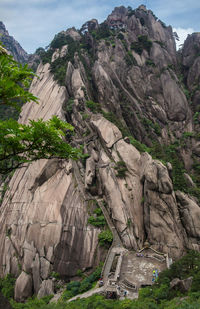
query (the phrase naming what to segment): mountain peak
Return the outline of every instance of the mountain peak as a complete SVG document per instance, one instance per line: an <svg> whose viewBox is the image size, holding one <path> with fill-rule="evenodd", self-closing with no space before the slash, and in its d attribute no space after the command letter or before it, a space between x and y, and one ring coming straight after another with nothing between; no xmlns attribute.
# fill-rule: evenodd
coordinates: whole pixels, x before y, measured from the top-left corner
<svg viewBox="0 0 200 309"><path fill-rule="evenodd" d="M4 35L9 35L9 34L3 22L1 20L0 23L0 33Z"/></svg>
<svg viewBox="0 0 200 309"><path fill-rule="evenodd" d="M0 40L5 46L11 55L12 54L15 60L21 63L23 63L27 62L28 58L28 54L26 52L21 46L13 37L9 35L9 33L6 28L3 22L1 20L0 23Z"/></svg>

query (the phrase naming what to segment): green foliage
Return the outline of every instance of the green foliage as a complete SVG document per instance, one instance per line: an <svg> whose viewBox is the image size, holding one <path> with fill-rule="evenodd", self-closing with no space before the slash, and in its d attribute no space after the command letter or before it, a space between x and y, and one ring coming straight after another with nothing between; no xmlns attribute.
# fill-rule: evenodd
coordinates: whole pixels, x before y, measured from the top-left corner
<svg viewBox="0 0 200 309"><path fill-rule="evenodd" d="M60 278L60 274L56 272L51 272L50 276L53 278L57 279L58 281Z"/></svg>
<svg viewBox="0 0 200 309"><path fill-rule="evenodd" d="M91 215L88 219L88 223L94 226L99 227L104 227L106 225L106 221L104 217L103 213L101 209L98 205L98 202L97 204L97 208L93 211L93 215Z"/></svg>
<svg viewBox="0 0 200 309"><path fill-rule="evenodd" d="M13 300L10 301L11 304L13 309L43 309L47 308L47 305L49 308L49 302L53 296L54 295L49 295L44 297L40 299L39 299L35 297L30 298L25 302L27 303L18 303Z"/></svg>
<svg viewBox="0 0 200 309"><path fill-rule="evenodd" d="M86 119L90 118L90 115L86 113L80 112L82 116L83 121L84 120L88 120Z"/></svg>
<svg viewBox="0 0 200 309"><path fill-rule="evenodd" d="M158 159L166 163L166 162L170 162L171 163L173 168L172 171L172 175L174 190L180 190L186 193L188 193L197 197L200 202L200 188L196 187L189 188L184 177L185 170L183 161L181 159L180 154L179 156L180 143L177 141L172 144L168 145L162 145L158 143L153 143L153 147L151 147L150 152L150 154L154 157L152 158Z"/></svg>
<svg viewBox="0 0 200 309"><path fill-rule="evenodd" d="M122 40L122 43L126 51L128 52L128 45L126 41L124 40Z"/></svg>
<svg viewBox="0 0 200 309"><path fill-rule="evenodd" d="M155 63L150 59L147 59L146 61L146 65L150 66L155 67Z"/></svg>
<svg viewBox="0 0 200 309"><path fill-rule="evenodd" d="M74 100L75 99L71 98L65 103L65 110L69 113L70 117L73 111L74 101Z"/></svg>
<svg viewBox="0 0 200 309"><path fill-rule="evenodd" d="M197 267L196 265L196 271L193 277L192 285L191 290L193 292L199 292L200 290L200 263Z"/></svg>
<svg viewBox="0 0 200 309"><path fill-rule="evenodd" d="M10 299L14 297L14 287L16 279L10 274L9 273L6 277L2 278L0 278L0 290L4 296L5 297L8 299Z"/></svg>
<svg viewBox="0 0 200 309"><path fill-rule="evenodd" d="M117 36L118 39L123 40L124 40L124 35L120 32Z"/></svg>
<svg viewBox="0 0 200 309"><path fill-rule="evenodd" d="M62 87L65 83L65 78L68 60L74 63L74 55L76 51L80 52L81 47L80 42L76 41L70 36L65 34L66 33L61 32L56 35L51 43L49 48L46 52L42 52L42 54L40 54L40 56L43 62L43 64L47 63L47 62L51 64L50 67L51 73L53 73L54 77L54 79L58 81L58 82ZM68 45L68 49L66 55L63 57L58 57L55 61L51 63L51 59L55 49L60 48L65 45Z"/></svg>
<svg viewBox="0 0 200 309"><path fill-rule="evenodd" d="M48 49L46 52L44 49L44 51L40 53L40 57L42 61L43 64L50 63L51 63L52 56L54 52L54 50L52 49Z"/></svg>
<svg viewBox="0 0 200 309"><path fill-rule="evenodd" d="M184 132L183 134L183 138L186 138L195 137L195 133L193 132Z"/></svg>
<svg viewBox="0 0 200 309"><path fill-rule="evenodd" d="M115 168L117 171L117 175L115 176L122 178L126 176L126 173L128 170L124 161L118 161L116 164Z"/></svg>
<svg viewBox="0 0 200 309"><path fill-rule="evenodd" d="M25 164L39 159L46 158L46 159L55 157L66 158L77 158L81 156L81 151L73 148L68 144L63 141L66 131L73 131L73 127L54 116L49 121L45 122L42 120L35 121L31 120L28 125L19 124L16 120L11 119L4 121L0 121L0 174L6 174L15 169L24 165ZM0 90L0 105L11 106L19 109L19 104L30 101L37 102L37 98L26 90L34 74L25 66L23 66L14 61L13 58L5 53L0 53L0 77L1 81Z"/></svg>
<svg viewBox="0 0 200 309"><path fill-rule="evenodd" d="M0 81L1 79L0 88L0 105L11 106L20 109L21 105L24 103L32 101L37 102L37 98L26 89L29 88L31 80L35 74L29 69L27 65L23 65L19 64L14 60L12 56L5 54L0 54Z"/></svg>
<svg viewBox="0 0 200 309"><path fill-rule="evenodd" d="M97 113L101 112L101 107L99 103L96 103L90 100L85 102L87 103L86 104L87 108L89 108L93 113Z"/></svg>
<svg viewBox="0 0 200 309"><path fill-rule="evenodd" d="M127 226L130 227L132 223L130 218L128 218L127 222Z"/></svg>
<svg viewBox="0 0 200 309"><path fill-rule="evenodd" d="M165 43L161 41L156 41L154 42L158 44L163 48L165 48Z"/></svg>
<svg viewBox="0 0 200 309"><path fill-rule="evenodd" d="M193 117L194 123L196 124L200 123L200 119L199 115L200 117L200 112L196 112Z"/></svg>
<svg viewBox="0 0 200 309"><path fill-rule="evenodd" d="M102 268L101 266L98 266L93 273L88 276L81 281L72 281L68 284L66 289L63 293L61 299L63 301L65 301L72 297L85 292L93 287L93 283L97 281L100 277Z"/></svg>
<svg viewBox="0 0 200 309"><path fill-rule="evenodd" d="M123 136L124 137L129 135L130 134L128 129L125 127L123 125L117 116L113 115L115 114L111 112L106 112L102 111L103 116L108 120L116 125L121 132Z"/></svg>
<svg viewBox="0 0 200 309"><path fill-rule="evenodd" d="M131 50L130 52L129 50L125 56L125 59L126 63L128 66L137 65L137 61L136 60L132 54Z"/></svg>
<svg viewBox="0 0 200 309"><path fill-rule="evenodd" d="M144 49L147 50L148 53L150 53L150 50L152 46L152 41L148 39L149 38L145 35L139 35L138 38L138 42L132 42L131 45L131 49L133 50L140 55L142 54L142 52Z"/></svg>
<svg viewBox="0 0 200 309"><path fill-rule="evenodd" d="M143 17L141 17L140 20L141 25L144 26L145 25L145 21Z"/></svg>
<svg viewBox="0 0 200 309"><path fill-rule="evenodd" d="M82 299L78 299L72 302L67 302L68 299L78 294L85 292L93 287L94 283L101 277L101 266L97 267L93 273L79 282L75 281L70 282L67 287L58 303L48 303L51 297L46 297L39 300L36 298L29 299L26 303L20 304L11 300L11 303L14 309L34 309L38 308L43 309L102 309L106 308L109 309L178 309L198 309L200 306L200 252L190 251L179 260L172 264L171 268L160 273L158 280L154 285L139 290L139 298L134 300L126 299L122 301L106 299L100 295L94 295L88 298ZM179 290L171 289L170 286L170 281L176 278L184 279L189 277L193 275L193 281L191 289L188 293L182 294Z"/></svg>
<svg viewBox="0 0 200 309"><path fill-rule="evenodd" d="M135 10L133 10L131 6L128 6L128 18L129 18L133 15L135 15Z"/></svg>
<svg viewBox="0 0 200 309"><path fill-rule="evenodd" d="M98 236L98 238L100 246L102 246L109 247L111 244L113 240L113 236L111 231L109 230L105 230L101 232Z"/></svg>
<svg viewBox="0 0 200 309"><path fill-rule="evenodd" d="M110 30L108 25L105 23L101 23L103 24L100 24L98 29L97 30L93 30L91 33L93 37L97 40L99 40L107 38L112 34L111 30Z"/></svg>
<svg viewBox="0 0 200 309"><path fill-rule="evenodd" d="M74 41L72 37L63 32L59 32L61 33L56 34L54 38L50 44L50 48L57 49L55 48L59 48L59 49L63 46L69 44L73 44Z"/></svg>
<svg viewBox="0 0 200 309"><path fill-rule="evenodd" d="M99 216L93 217L95 216L90 216L88 219L88 223L92 225L97 227L101 227L105 226L106 222L104 217L105 216L101 215Z"/></svg>
<svg viewBox="0 0 200 309"><path fill-rule="evenodd" d="M54 75L54 80L56 80L57 81L59 85L64 86L65 84L65 78L66 74L67 64L64 60L63 62L63 58L57 58L51 65L51 73L55 74Z"/></svg>
<svg viewBox="0 0 200 309"><path fill-rule="evenodd" d="M131 49L133 50L140 55L142 54L143 50L143 49L142 45L138 42L132 42L131 45Z"/></svg>
<svg viewBox="0 0 200 309"><path fill-rule="evenodd" d="M94 212L97 216L99 216L103 214L103 213L100 207L99 207L95 209Z"/></svg>
<svg viewBox="0 0 200 309"><path fill-rule="evenodd" d="M80 269L78 269L76 273L77 276L82 277L84 276L83 271Z"/></svg>
<svg viewBox="0 0 200 309"><path fill-rule="evenodd" d="M148 152L148 153L150 152L150 148L149 148L144 144L141 143L135 139L131 136L129 136L130 142L138 151L143 152Z"/></svg>
<svg viewBox="0 0 200 309"><path fill-rule="evenodd" d="M27 163L44 158L49 159L54 157L65 158L73 158L75 159L81 156L81 151L72 147L63 141L63 137L67 131L72 131L73 127L69 124L62 121L54 115L50 120L45 122L41 119L37 121L31 120L28 125L20 124L14 120L2 121L0 123L0 173L5 174Z"/></svg>
<svg viewBox="0 0 200 309"><path fill-rule="evenodd" d="M175 278L183 279L187 278L196 274L200 271L200 253L196 251L192 250L190 250L187 254L177 261L172 264L170 268L163 271L159 276L158 284L164 284L167 282L169 282Z"/></svg>
<svg viewBox="0 0 200 309"><path fill-rule="evenodd" d="M153 123L151 120L144 117L141 119L144 126L147 131L151 130L149 129L152 128L157 135L160 135L161 133L161 129L158 123Z"/></svg>
<svg viewBox="0 0 200 309"><path fill-rule="evenodd" d="M0 207L1 205L1 204L5 195L6 192L9 188L9 184L10 180L14 173L14 172L14 171L7 174L3 175L2 173L1 178L2 183L0 187Z"/></svg>
<svg viewBox="0 0 200 309"><path fill-rule="evenodd" d="M36 49L35 54L39 55L39 56L43 54L44 52L45 54L45 49L41 47L40 47Z"/></svg>
<svg viewBox="0 0 200 309"><path fill-rule="evenodd" d="M167 28L166 24L160 20L159 19L160 24L164 27L162 28Z"/></svg>
<svg viewBox="0 0 200 309"><path fill-rule="evenodd" d="M168 145L162 145L158 143L154 142L156 143L153 143L153 147L151 148L150 153L153 157L154 158L161 160L165 162L169 162L171 163L173 168L172 171L172 176L174 188L176 190L186 191L188 188L185 179L183 175L185 172L184 165L179 155L179 151L180 145L177 141L172 144Z"/></svg>

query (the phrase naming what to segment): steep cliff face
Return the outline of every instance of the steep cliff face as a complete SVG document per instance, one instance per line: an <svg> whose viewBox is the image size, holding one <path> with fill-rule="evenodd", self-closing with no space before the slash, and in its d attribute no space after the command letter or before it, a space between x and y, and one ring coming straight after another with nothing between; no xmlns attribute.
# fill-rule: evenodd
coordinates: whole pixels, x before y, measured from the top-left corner
<svg viewBox="0 0 200 309"><path fill-rule="evenodd" d="M0 20L0 41L4 44L6 48L13 56L15 60L21 63L26 63L28 60L28 55L24 49L21 46L13 37L9 35L8 31L6 29L5 25Z"/></svg>
<svg viewBox="0 0 200 309"><path fill-rule="evenodd" d="M200 250L200 209L198 203L199 190L186 171L195 173L199 162L199 135L198 92L196 88L191 106L187 94L200 82L191 76L198 76L199 72L193 73L197 66L193 64L199 59L189 51L193 48L193 43L186 41L181 57L184 67L180 66L179 59L176 55L175 44L171 27L167 27L143 6L135 10L129 10L123 7L116 8L103 24L99 25L94 19L84 24L79 32L72 28L57 35L51 44L48 51L41 54L43 61L36 72L39 77L33 80L31 91L40 98L40 104L25 104L19 121L26 124L29 119L48 118L55 114L73 124L77 133L70 139L74 146L82 145L88 157L85 161L67 162L63 160L39 161L28 167L16 171L12 179L0 210L1 237L0 242L0 263L2 276L10 272L18 276L16 289L20 290L23 281L37 293L49 278L52 270L68 277L75 275L78 269L85 269L94 266L102 257L102 251L98 244L98 236L100 229L88 224L88 216L93 212L99 199L103 200L125 248L139 250L147 242L155 249L168 254L174 258L180 257L188 248ZM196 34L187 39L193 38L198 41L200 36ZM159 158L172 163L160 162L154 158ZM182 82L178 77L181 73L185 78Z"/></svg>

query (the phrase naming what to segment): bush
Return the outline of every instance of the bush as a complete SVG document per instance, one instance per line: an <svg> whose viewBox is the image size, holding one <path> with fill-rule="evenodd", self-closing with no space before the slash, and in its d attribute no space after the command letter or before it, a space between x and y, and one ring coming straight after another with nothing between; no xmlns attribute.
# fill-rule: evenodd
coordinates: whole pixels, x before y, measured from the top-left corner
<svg viewBox="0 0 200 309"><path fill-rule="evenodd" d="M90 100L85 102L87 103L86 104L87 108L89 108L93 113L97 113L101 111L101 107L99 103L96 103Z"/></svg>
<svg viewBox="0 0 200 309"><path fill-rule="evenodd" d="M52 272L50 275L51 277L56 279L59 280L60 278L60 274L56 272Z"/></svg>
<svg viewBox="0 0 200 309"><path fill-rule="evenodd" d="M145 21L143 17L141 17L140 20L141 25L144 26L145 25Z"/></svg>
<svg viewBox="0 0 200 309"><path fill-rule="evenodd" d="M150 66L155 67L155 63L150 59L147 59L146 61L146 65Z"/></svg>
<svg viewBox="0 0 200 309"><path fill-rule="evenodd" d="M100 246L102 246L109 247L111 244L113 240L113 236L110 230L104 230L106 231L102 231L98 236L98 238Z"/></svg>
<svg viewBox="0 0 200 309"><path fill-rule="evenodd" d="M150 50L152 46L152 41L148 39L149 38L145 35L139 35L138 38L138 42L135 42L131 43L131 49L132 49L141 56L142 52L144 49L147 50L148 53L150 53Z"/></svg>
<svg viewBox="0 0 200 309"><path fill-rule="evenodd" d="M69 114L70 116L72 114L73 110L74 103L74 99L72 98L70 98L65 104L65 109Z"/></svg>
<svg viewBox="0 0 200 309"><path fill-rule="evenodd" d="M100 24L98 29L97 30L93 30L91 33L93 37L97 40L99 40L107 38L112 34L110 30L108 25L104 23Z"/></svg>
<svg viewBox="0 0 200 309"><path fill-rule="evenodd" d="M99 215L101 216L93 217L95 216L90 216L88 219L88 223L92 225L97 227L101 227L105 226L106 222L106 221L103 215Z"/></svg>
<svg viewBox="0 0 200 309"><path fill-rule="evenodd" d="M89 277L84 278L81 282L77 281L71 281L71 282L67 284L67 287L65 291L63 292L61 300L64 301L68 300L68 299L73 297L77 295L85 292L92 288L93 283L99 279L101 274L102 267L100 266L98 266L93 273L88 276Z"/></svg>
<svg viewBox="0 0 200 309"><path fill-rule="evenodd" d="M129 136L130 142L139 152L148 152L148 153L150 152L150 148L149 148L144 144L141 143L135 139L131 136Z"/></svg>
<svg viewBox="0 0 200 309"><path fill-rule="evenodd" d="M200 290L200 267L198 267L199 271L194 275L192 283L191 291L194 292L199 292Z"/></svg>
<svg viewBox="0 0 200 309"><path fill-rule="evenodd" d="M57 49L55 48L60 48L65 45L69 44L73 44L74 41L72 37L62 32L61 32L57 34L56 34L54 38L50 44L50 48Z"/></svg>
<svg viewBox="0 0 200 309"><path fill-rule="evenodd" d="M115 168L117 171L117 175L115 176L122 178L126 176L126 173L128 170L124 161L118 161L116 164Z"/></svg>
<svg viewBox="0 0 200 309"><path fill-rule="evenodd" d="M126 63L128 66L137 65L137 61L136 60L132 54L131 50L130 52L129 50L125 56L125 59Z"/></svg>
<svg viewBox="0 0 200 309"><path fill-rule="evenodd" d="M2 278L0 278L0 289L5 298L10 299L14 297L14 287L16 279L10 274L9 273L6 277Z"/></svg>
<svg viewBox="0 0 200 309"><path fill-rule="evenodd" d="M118 39L123 40L124 40L124 35L121 33L120 32L117 36Z"/></svg>
<svg viewBox="0 0 200 309"><path fill-rule="evenodd" d="M166 280L170 281L174 279L175 278L184 279L194 275L197 274L198 270L200 270L200 253L196 251L190 250L186 255L182 257L182 258L171 265L170 269L167 269L160 274L158 282L161 283L166 283Z"/></svg>
<svg viewBox="0 0 200 309"><path fill-rule="evenodd" d="M26 303L18 303L13 300L10 301L13 309L43 309L47 308L47 305L49 308L49 302L53 296L54 295L49 295L44 297L40 299L39 299L35 297L29 298Z"/></svg>

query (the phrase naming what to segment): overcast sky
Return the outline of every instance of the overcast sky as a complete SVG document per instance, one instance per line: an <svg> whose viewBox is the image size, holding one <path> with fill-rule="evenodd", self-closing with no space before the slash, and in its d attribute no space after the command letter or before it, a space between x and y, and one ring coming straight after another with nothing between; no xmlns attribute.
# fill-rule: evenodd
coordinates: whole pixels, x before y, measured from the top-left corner
<svg viewBox="0 0 200 309"><path fill-rule="evenodd" d="M90 19L95 18L100 22L104 21L111 12L114 7L122 5L136 8L141 4L145 4L147 8L152 10L156 16L168 25L171 25L180 37L180 43L182 43L188 33L196 32L200 32L200 0L150 0L135 1L111 0L24 0L0 0L0 19L5 25L10 34L17 40L28 53L32 53L40 46L44 47L48 45L53 38L55 34L70 27L74 26L79 29L83 23Z"/></svg>

